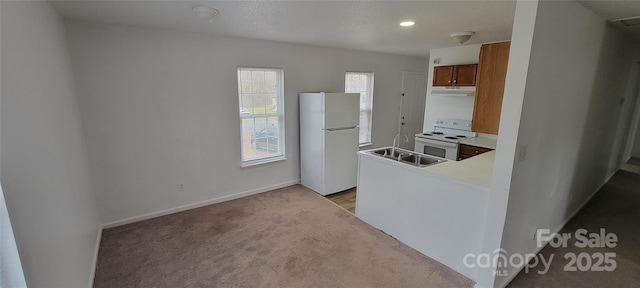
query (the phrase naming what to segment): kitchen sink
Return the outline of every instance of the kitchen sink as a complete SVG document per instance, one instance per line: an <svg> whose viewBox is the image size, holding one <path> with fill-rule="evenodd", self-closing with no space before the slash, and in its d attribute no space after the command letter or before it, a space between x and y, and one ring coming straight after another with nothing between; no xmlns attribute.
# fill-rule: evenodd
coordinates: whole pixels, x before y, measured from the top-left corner
<svg viewBox="0 0 640 288"><path fill-rule="evenodd" d="M399 154L401 153L400 149L396 148L394 152L392 148L381 148L383 149L379 149L371 151L370 152L374 154L377 154L386 158L396 158L401 155Z"/></svg>
<svg viewBox="0 0 640 288"><path fill-rule="evenodd" d="M447 160L423 154L403 149L397 148L386 147L366 152L370 154L382 157L402 163L422 168L428 166L446 162Z"/></svg>

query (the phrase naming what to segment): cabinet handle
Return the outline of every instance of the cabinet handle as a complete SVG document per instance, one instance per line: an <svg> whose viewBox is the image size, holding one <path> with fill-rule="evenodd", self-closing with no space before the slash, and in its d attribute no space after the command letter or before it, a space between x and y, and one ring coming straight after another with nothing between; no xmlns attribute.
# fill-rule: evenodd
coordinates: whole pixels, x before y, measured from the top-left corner
<svg viewBox="0 0 640 288"><path fill-rule="evenodd" d="M451 80L449 80L448 83L451 83Z"/></svg>
<svg viewBox="0 0 640 288"><path fill-rule="evenodd" d="M457 80L453 80L454 83L457 83Z"/></svg>
<svg viewBox="0 0 640 288"><path fill-rule="evenodd" d="M476 149L475 154L479 154L479 151L477 150Z"/></svg>

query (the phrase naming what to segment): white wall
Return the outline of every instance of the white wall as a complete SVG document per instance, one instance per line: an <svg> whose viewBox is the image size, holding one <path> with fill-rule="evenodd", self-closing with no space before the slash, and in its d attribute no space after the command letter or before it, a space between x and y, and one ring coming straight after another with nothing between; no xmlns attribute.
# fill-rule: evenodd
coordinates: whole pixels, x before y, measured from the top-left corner
<svg viewBox="0 0 640 288"><path fill-rule="evenodd" d="M631 92L631 98L626 99L631 103L624 112L632 115L630 121L624 125L620 125L618 131L619 134L627 135L628 138L622 140L626 140L625 144L625 148L622 152L621 158L624 162L628 161L631 157L636 158L640 158L640 56L634 68L632 70L634 73L629 77L632 77L628 87Z"/></svg>
<svg viewBox="0 0 640 288"><path fill-rule="evenodd" d="M501 247L509 253L535 253L538 249L533 236L537 228L547 228L557 232L573 215L615 172L619 164L612 164L610 160L621 147L614 147L617 126L620 121L629 121L620 117L624 106L619 104L620 97L628 96L626 89L635 55L632 47L599 17L573 1L537 2L536 15L531 15L517 9L514 28L521 26L520 20L534 26L529 64L510 65L507 80L519 82L526 76L526 85L523 92L512 85L504 94L524 101L508 101L503 104L503 111L519 111L522 106L521 113L510 113L503 115L497 153L509 153L497 165L493 175L508 175L512 170L506 163L514 163L508 197L508 205ZM496 279L496 286L503 286L517 273L517 269L509 267L509 276ZM531 36L513 38L513 49L530 40ZM501 195L504 188L495 184L509 184L498 177L494 181L493 189ZM513 124L503 127L504 123L519 123L520 127L503 136L503 130L510 129ZM509 142L502 138L517 136L517 145L499 145ZM521 1L518 6L528 6L535 11L536 3ZM525 146L528 154L522 162L517 157ZM515 70L522 72L518 78Z"/></svg>
<svg viewBox="0 0 640 288"><path fill-rule="evenodd" d="M518 1L515 13L508 67L507 71L500 123L491 189L486 217L482 253L495 256L495 251L500 248L505 221L517 145L517 140L526 84L537 10L537 1ZM495 267L478 269L477 288L487 287L493 287L495 282Z"/></svg>
<svg viewBox="0 0 640 288"><path fill-rule="evenodd" d="M466 45L448 48L432 49L430 52L430 57L428 66L427 91L423 128L423 132L433 131L433 126L437 118L454 118L468 120L472 120L474 101L475 97L471 96L467 97L451 96L431 96L433 77L433 70L434 66L439 66L469 64L477 64L479 60L479 56L481 44L475 44L473 45ZM438 64L433 64L436 59L440 60Z"/></svg>
<svg viewBox="0 0 640 288"><path fill-rule="evenodd" d="M636 133L637 128L635 125L640 117L636 111L640 111L639 105L640 103L640 79L640 58L636 58L636 65L632 65L631 71L626 89L627 92L624 98L625 104L621 115L621 119L628 119L628 121L620 121L616 133L616 142L614 143L614 147L620 147L616 151L615 157L611 157L612 165L619 162L622 163L627 161L631 156L632 146Z"/></svg>
<svg viewBox="0 0 640 288"><path fill-rule="evenodd" d="M1 34L2 48L0 59L2 63L1 80L1 177L8 208L28 287L87 287L91 284L100 222L93 193L85 141L75 91L63 21L47 2L1 1Z"/></svg>
<svg viewBox="0 0 640 288"><path fill-rule="evenodd" d="M424 71L426 58L410 57L244 39L185 32L95 24L70 21L67 25L81 108L86 130L91 164L103 221L116 225L126 219L150 213L208 200L216 201L297 182L299 178L298 92L343 91L345 70L375 72L373 127L372 139L375 146L390 145L396 132L403 70ZM240 169L240 145L236 71L237 65L273 67L283 67L285 75L286 161ZM177 193L177 183L184 183L184 193Z"/></svg>

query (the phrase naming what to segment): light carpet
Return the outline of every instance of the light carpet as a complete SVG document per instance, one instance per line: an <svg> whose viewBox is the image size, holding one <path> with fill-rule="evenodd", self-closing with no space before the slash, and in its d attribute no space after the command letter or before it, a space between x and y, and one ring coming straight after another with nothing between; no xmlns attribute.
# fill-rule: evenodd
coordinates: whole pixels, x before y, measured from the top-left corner
<svg viewBox="0 0 640 288"><path fill-rule="evenodd" d="M472 287L474 282L434 260L423 255L369 225L310 190L297 185L252 196L104 230L99 255L94 287L349 287Z"/></svg>

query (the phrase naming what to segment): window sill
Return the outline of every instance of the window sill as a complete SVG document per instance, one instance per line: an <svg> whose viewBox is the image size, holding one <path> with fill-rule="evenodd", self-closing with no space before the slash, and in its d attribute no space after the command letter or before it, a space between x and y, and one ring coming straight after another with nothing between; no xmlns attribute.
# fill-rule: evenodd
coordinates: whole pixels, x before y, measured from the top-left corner
<svg viewBox="0 0 640 288"><path fill-rule="evenodd" d="M368 146L372 146L373 144L370 142L365 143L359 144L359 148L363 148Z"/></svg>
<svg viewBox="0 0 640 288"><path fill-rule="evenodd" d="M287 159L283 154L282 156L278 156L267 158L258 159L245 161L242 162L241 165L242 168L265 164L287 160Z"/></svg>

